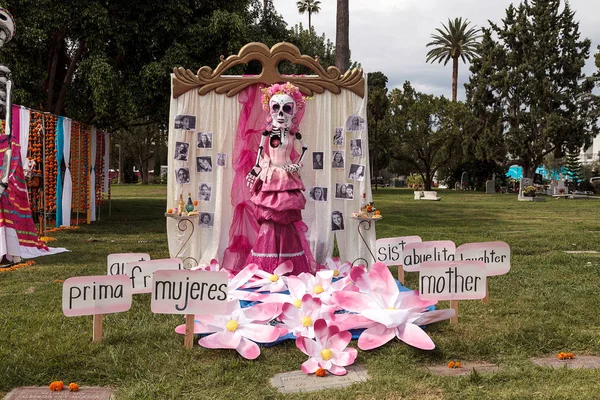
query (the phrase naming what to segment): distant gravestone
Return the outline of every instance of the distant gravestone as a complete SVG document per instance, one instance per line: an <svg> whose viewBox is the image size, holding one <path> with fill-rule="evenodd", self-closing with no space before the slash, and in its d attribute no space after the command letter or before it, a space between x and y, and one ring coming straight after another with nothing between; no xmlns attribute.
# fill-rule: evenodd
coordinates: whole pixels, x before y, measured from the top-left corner
<svg viewBox="0 0 600 400"><path fill-rule="evenodd" d="M355 383L365 382L368 378L367 370L358 365L352 365L347 368L347 374L342 376L336 376L329 373L324 377L318 377L313 374L308 375L301 371L296 371L278 374L271 378L271 383L279 392L284 393L309 392L327 389L343 388L351 385Z"/></svg>
<svg viewBox="0 0 600 400"><path fill-rule="evenodd" d="M495 194L495 181L493 180L490 180L486 181L486 194Z"/></svg>
<svg viewBox="0 0 600 400"><path fill-rule="evenodd" d="M554 357L534 358L530 360L535 364L543 367L560 368L578 368L591 369L600 367L600 357L594 356L577 356L573 359L560 360L555 355Z"/></svg>
<svg viewBox="0 0 600 400"><path fill-rule="evenodd" d="M521 178L520 180L519 197L524 197L523 194L523 190L528 186L534 185L533 184L533 180L530 178Z"/></svg>
<svg viewBox="0 0 600 400"><path fill-rule="evenodd" d="M462 376L470 374L474 371L478 373L495 373L499 371L499 367L494 364L483 363L473 362L462 362L462 368L450 368L446 365L438 366L430 366L426 368L429 372L435 375L440 376Z"/></svg>
<svg viewBox="0 0 600 400"><path fill-rule="evenodd" d="M80 387L77 392L71 392L68 388L68 383L65 384L65 389L59 392L51 392L48 387L23 387L15 388L4 397L4 400L21 400L44 399L48 399L59 400L63 399L74 400L113 400L113 390L109 388L97 387Z"/></svg>
<svg viewBox="0 0 600 400"><path fill-rule="evenodd" d="M554 191L553 195L568 195L568 188L566 187L564 178L562 174L561 174L558 182L554 189Z"/></svg>

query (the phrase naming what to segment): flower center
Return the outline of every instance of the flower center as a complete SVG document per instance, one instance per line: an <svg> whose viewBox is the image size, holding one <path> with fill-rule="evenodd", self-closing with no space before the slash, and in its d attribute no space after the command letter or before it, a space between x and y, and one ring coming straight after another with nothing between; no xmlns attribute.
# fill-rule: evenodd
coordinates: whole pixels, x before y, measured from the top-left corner
<svg viewBox="0 0 600 400"><path fill-rule="evenodd" d="M303 317L302 318L302 323L303 327L308 327L312 326L312 321L310 317L306 316L305 316Z"/></svg>
<svg viewBox="0 0 600 400"><path fill-rule="evenodd" d="M335 269L333 272L333 276L335 277L339 276L340 273L339 270Z"/></svg>
<svg viewBox="0 0 600 400"><path fill-rule="evenodd" d="M239 325L237 321L233 320L229 320L226 325L225 328L231 332L235 332L238 328Z"/></svg>
<svg viewBox="0 0 600 400"><path fill-rule="evenodd" d="M324 348L326 349L322 349L320 355L321 353L321 358L326 361L331 359L332 357L332 352L330 349Z"/></svg>
<svg viewBox="0 0 600 400"><path fill-rule="evenodd" d="M393 307L387 307L386 310L393 311L397 310Z"/></svg>
<svg viewBox="0 0 600 400"><path fill-rule="evenodd" d="M319 294L323 292L324 290L322 286L318 285L316 285L315 287L314 285L313 291L314 293Z"/></svg>
<svg viewBox="0 0 600 400"><path fill-rule="evenodd" d="M277 282L279 280L279 276L276 274L272 274L274 275L271 275L269 279L270 279L271 282Z"/></svg>
<svg viewBox="0 0 600 400"><path fill-rule="evenodd" d="M292 304L298 308L300 308L302 303L302 300L300 299L297 299L293 300Z"/></svg>

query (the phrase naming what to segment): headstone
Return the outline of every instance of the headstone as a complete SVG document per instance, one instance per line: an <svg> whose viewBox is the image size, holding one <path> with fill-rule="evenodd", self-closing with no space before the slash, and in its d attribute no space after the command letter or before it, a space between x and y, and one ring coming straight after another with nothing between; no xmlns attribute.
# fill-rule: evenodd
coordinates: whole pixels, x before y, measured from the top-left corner
<svg viewBox="0 0 600 400"><path fill-rule="evenodd" d="M552 179L550 185L550 186L547 190L547 195L551 195L550 196L555 194L555 190L557 185L554 179Z"/></svg>
<svg viewBox="0 0 600 400"><path fill-rule="evenodd" d="M533 184L533 180L530 178L521 178L520 183L519 193L519 197L524 197L523 194L523 190L528 186L534 185Z"/></svg>
<svg viewBox="0 0 600 400"><path fill-rule="evenodd" d="M568 188L566 187L564 179L561 174L560 180L558 182L554 189L553 195L568 195Z"/></svg>
<svg viewBox="0 0 600 400"><path fill-rule="evenodd" d="M51 392L49 387L21 387L13 389L3 400L21 400L44 399L49 399L58 400L63 399L74 400L113 400L113 390L109 388L97 387L87 387L83 386L76 392L70 392L68 388L68 381L61 392Z"/></svg>
<svg viewBox="0 0 600 400"><path fill-rule="evenodd" d="M495 194L495 181L493 180L490 180L486 181L486 194Z"/></svg>
<svg viewBox="0 0 600 400"><path fill-rule="evenodd" d="M271 383L279 392L284 393L309 392L327 389L343 388L351 385L355 383L365 382L368 378L366 369L358 365L352 365L347 368L347 374L342 376L336 376L329 373L324 377L318 377L313 374L308 375L301 371L296 371L278 374L271 378Z"/></svg>

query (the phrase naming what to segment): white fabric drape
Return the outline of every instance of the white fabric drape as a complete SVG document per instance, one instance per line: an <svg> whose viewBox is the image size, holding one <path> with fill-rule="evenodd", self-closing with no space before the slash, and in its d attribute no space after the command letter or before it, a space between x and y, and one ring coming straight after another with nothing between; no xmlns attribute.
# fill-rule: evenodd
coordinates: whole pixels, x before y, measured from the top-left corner
<svg viewBox="0 0 600 400"><path fill-rule="evenodd" d="M63 120L63 158L65 165L65 171L63 184L62 205L62 226L70 226L71 224L72 191L73 187L72 182L72 178L70 168L71 131L71 119L65 117Z"/></svg>
<svg viewBox="0 0 600 400"><path fill-rule="evenodd" d="M104 133L104 143L105 149L104 147L103 168L104 172L103 177L104 175L103 187L102 191L105 193L109 193L110 172L109 168L110 160L110 133Z"/></svg>
<svg viewBox="0 0 600 400"><path fill-rule="evenodd" d="M201 264L208 264L213 257L222 262L224 249L228 246L233 210L231 203L231 188L233 179L232 156L241 106L236 96L231 98L214 92L201 96L193 89L171 101L168 152L167 208L176 208L181 193L185 202L189 192L194 200L198 198L198 186L202 181L212 184L211 202L200 202L197 210L214 213L214 225L212 229L199 228L197 218L194 219L194 232L190 241L184 245L190 231L182 229L181 221L174 218L167 218L167 232L171 257L193 257ZM352 115L358 115L366 121L366 99L344 89L337 95L327 91L307 101L307 108L300 126L300 131L308 147L304 160L304 166L300 173L306 189L306 197L313 186L327 187L327 202L308 201L302 215L309 229L307 238L316 261L322 265L333 253L335 237L342 260L351 262L360 258L366 259L370 265L374 262L367 248L360 238L358 232L358 221L351 218L351 213L359 210L363 192L371 201L370 172L368 156L368 131L345 132L344 147L333 145L333 135L336 127L345 127L347 119ZM174 117L181 114L196 115L196 132L174 129ZM354 200L334 199L336 184L354 184ZM212 173L197 173L195 156L212 156L213 167ZM365 165L365 177L362 182L349 180L348 173L351 163ZM197 148L197 132L213 132L213 149ZM175 160L175 142L189 142L188 161ZM332 169L332 150L341 150L345 152L345 169ZM181 185L176 183L175 170L182 167L189 167L190 183ZM332 211L343 212L344 230L332 232ZM353 137L362 139L362 157L350 156L350 141ZM324 170L312 170L312 155L315 151L324 153ZM375 250L375 223L369 230L360 229L371 249ZM221 168L216 165L216 153L227 153L227 168ZM244 187L235 190L248 190Z"/></svg>
<svg viewBox="0 0 600 400"><path fill-rule="evenodd" d="M29 136L30 126L30 110L24 107L21 107L19 112L20 128L19 136L20 140L21 162L23 166L27 164L27 157Z"/></svg>
<svg viewBox="0 0 600 400"><path fill-rule="evenodd" d="M91 142L90 167L89 187L90 221L96 221L96 172L95 174L96 167L97 131L95 127L92 127L90 138Z"/></svg>

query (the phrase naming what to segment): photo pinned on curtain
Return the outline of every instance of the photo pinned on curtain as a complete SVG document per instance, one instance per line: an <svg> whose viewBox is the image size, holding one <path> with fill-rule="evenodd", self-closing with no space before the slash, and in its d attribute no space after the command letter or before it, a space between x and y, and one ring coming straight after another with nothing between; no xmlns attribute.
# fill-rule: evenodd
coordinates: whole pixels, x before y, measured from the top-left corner
<svg viewBox="0 0 600 400"><path fill-rule="evenodd" d="M333 141L333 145L336 146L344 146L344 138L345 140L344 133L344 128L342 127L336 127L334 132Z"/></svg>
<svg viewBox="0 0 600 400"><path fill-rule="evenodd" d="M197 135L197 148L199 148L212 149L213 137L213 133L211 132L198 132Z"/></svg>
<svg viewBox="0 0 600 400"><path fill-rule="evenodd" d="M217 166L222 167L226 167L227 155L226 153L217 153Z"/></svg>
<svg viewBox="0 0 600 400"><path fill-rule="evenodd" d="M212 172L212 157L210 156L198 156L200 157L196 157L196 172L200 173L205 172Z"/></svg>
<svg viewBox="0 0 600 400"><path fill-rule="evenodd" d="M175 144L175 152L174 159L180 161L188 161L189 147L189 143L185 142L181 142L177 141Z"/></svg>
<svg viewBox="0 0 600 400"><path fill-rule="evenodd" d="M195 131L196 125L196 116L192 115L183 114L181 115L175 115L174 129L178 129L191 131Z"/></svg>
<svg viewBox="0 0 600 400"><path fill-rule="evenodd" d="M201 212L200 214L199 221L199 227L202 228L212 228L214 224L214 213L205 212Z"/></svg>
<svg viewBox="0 0 600 400"><path fill-rule="evenodd" d="M322 170L324 165L324 153L322 152L312 152L313 170Z"/></svg>
<svg viewBox="0 0 600 400"><path fill-rule="evenodd" d="M345 156L344 151L337 150L333 150L332 153L332 168L335 169L344 169L345 165Z"/></svg>
<svg viewBox="0 0 600 400"><path fill-rule="evenodd" d="M200 182L198 188L198 200L202 202L210 202L211 198L212 188L212 184L210 183L204 182Z"/></svg>
<svg viewBox="0 0 600 400"><path fill-rule="evenodd" d="M190 182L190 175L189 168L187 167L181 167L183 168L179 168L175 169L176 181L179 184L189 184Z"/></svg>
<svg viewBox="0 0 600 400"><path fill-rule="evenodd" d="M362 139L358 138L354 138L350 140L350 155L356 157L361 157L363 156L362 145Z"/></svg>
<svg viewBox="0 0 600 400"><path fill-rule="evenodd" d="M347 119L346 124L346 131L353 132L366 130L366 124L365 119L364 119L357 115L352 115Z"/></svg>
<svg viewBox="0 0 600 400"><path fill-rule="evenodd" d="M323 201L323 202L327 201L327 189L326 187L314 186L309 192L309 196L310 200L317 201Z"/></svg>
<svg viewBox="0 0 600 400"><path fill-rule="evenodd" d="M356 181L363 181L365 176L365 165L359 164L350 164L348 179Z"/></svg>
<svg viewBox="0 0 600 400"><path fill-rule="evenodd" d="M332 231L335 231L344 230L344 226L343 213L340 211L336 210L332 212L332 223L331 221L332 227Z"/></svg>
<svg viewBox="0 0 600 400"><path fill-rule="evenodd" d="M354 199L354 188L352 183L336 183L334 197L335 199L352 200Z"/></svg>

